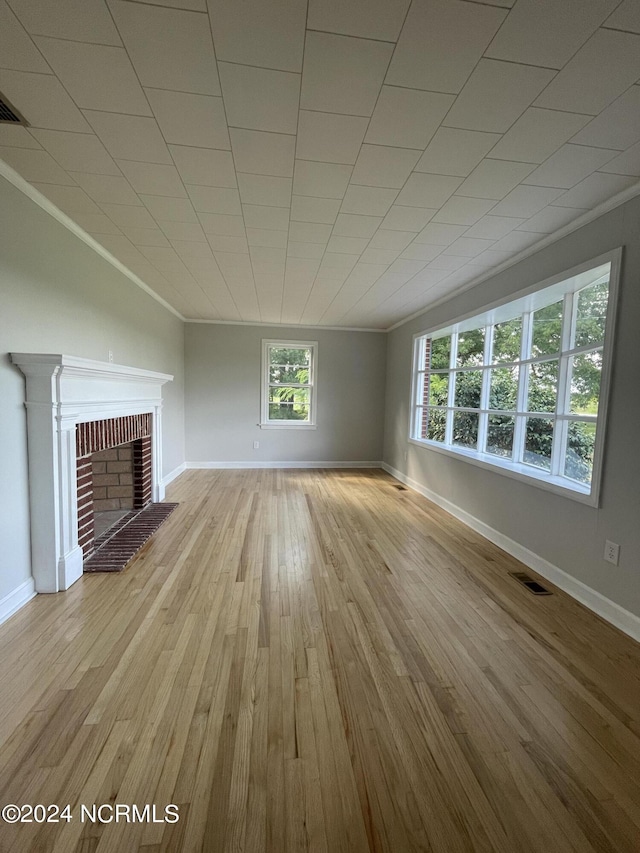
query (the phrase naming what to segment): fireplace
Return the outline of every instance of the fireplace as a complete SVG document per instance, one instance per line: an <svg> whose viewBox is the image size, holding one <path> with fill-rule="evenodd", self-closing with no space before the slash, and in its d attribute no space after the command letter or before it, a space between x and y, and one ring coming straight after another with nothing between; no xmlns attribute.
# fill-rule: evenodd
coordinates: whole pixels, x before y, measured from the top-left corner
<svg viewBox="0 0 640 853"><path fill-rule="evenodd" d="M147 502L163 500L161 444L162 385L174 378L170 375L59 354L12 353L12 361L25 373L29 464L32 569L36 592L56 592L66 589L82 575L83 559L91 554L95 532L93 510L93 455L111 451L124 445L131 445L132 508L142 508ZM120 481L121 471L117 469L118 488L129 484ZM124 457L110 462L125 462Z"/></svg>

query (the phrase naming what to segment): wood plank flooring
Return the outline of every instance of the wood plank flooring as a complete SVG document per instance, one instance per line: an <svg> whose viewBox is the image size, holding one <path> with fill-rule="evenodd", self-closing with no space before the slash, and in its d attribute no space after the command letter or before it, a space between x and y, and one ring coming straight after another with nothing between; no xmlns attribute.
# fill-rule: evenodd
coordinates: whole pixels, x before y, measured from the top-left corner
<svg viewBox="0 0 640 853"><path fill-rule="evenodd" d="M65 594L37 597L0 629L0 804L71 804L71 822L0 825L1 853L108 853L207 851L362 853L366 851L454 853L637 853L640 849L640 658L638 645L556 590L554 596L534 597L507 574L523 567L485 540L381 471L231 470L185 472L168 491L179 507L123 574L85 576ZM155 804L159 819L168 803L179 806L178 823L80 821L80 805Z"/></svg>

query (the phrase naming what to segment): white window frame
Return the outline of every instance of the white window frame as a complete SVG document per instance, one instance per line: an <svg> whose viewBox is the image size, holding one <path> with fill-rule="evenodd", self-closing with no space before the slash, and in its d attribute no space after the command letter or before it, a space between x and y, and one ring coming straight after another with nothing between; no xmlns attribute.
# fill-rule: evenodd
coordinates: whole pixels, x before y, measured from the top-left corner
<svg viewBox="0 0 640 853"><path fill-rule="evenodd" d="M263 429L316 429L318 345L317 341L305 341L278 339L262 339L261 389L261 418L259 426ZM270 386L269 375L269 350L274 347L289 348L303 348L311 350L311 361L309 371L309 382L300 387L309 387L310 391L309 416L309 421L290 420L269 420L269 390ZM285 383L289 386L293 383Z"/></svg>
<svg viewBox="0 0 640 853"><path fill-rule="evenodd" d="M592 506L599 506L610 381L613 360L615 323L622 249L618 248L558 274L486 307L483 311L476 311L459 317L445 326L432 327L413 336L413 356L411 379L411 408L409 422L409 443L449 456ZM556 300L565 299L562 330L562 341L559 359L558 403L554 414L556 429L565 430L567 421L583 419L558 410L566 403L567 379L562 367L571 356L588 347L573 349L567 339L571 322L568 310L572 304L574 293L586 285L571 284L571 279L579 281L579 276L607 263L611 264L609 282L609 296L605 331L602 349L603 359L591 486L573 481L559 473L559 457L564 447L563 435L554 434L550 473L516 460L503 459L492 454L417 437L417 412L420 406L418 384L424 372L420 365L421 341L430 336L452 335L452 351L450 368L454 367L455 338L459 332L485 326L485 363L491 346L487 329L492 325L501 321L501 309L508 311L519 302L525 319L522 335L520 373L527 372L522 364L546 360L555 356L531 357L526 351L531 333L528 313L541 307L536 298L544 301L553 295L553 287L557 286ZM483 388L479 412L483 415L502 413L488 410L488 372L486 363L483 369ZM518 409L522 409L527 390L522 375L519 382ZM454 383L450 373L448 408L453 406ZM451 442L451 418L447 417L448 429L445 442ZM521 416L516 418L516 430L523 428ZM477 441L481 448L481 430ZM487 419L481 416L480 425ZM514 436L514 448L518 442Z"/></svg>

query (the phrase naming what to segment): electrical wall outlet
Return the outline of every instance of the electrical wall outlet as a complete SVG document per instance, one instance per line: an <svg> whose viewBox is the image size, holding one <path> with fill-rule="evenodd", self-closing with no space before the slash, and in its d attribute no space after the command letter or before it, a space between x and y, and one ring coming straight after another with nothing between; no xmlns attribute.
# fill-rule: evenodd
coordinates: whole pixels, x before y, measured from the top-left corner
<svg viewBox="0 0 640 853"><path fill-rule="evenodd" d="M619 552L620 548L619 544L606 540L605 545L604 557L605 561L609 562L617 566L619 563Z"/></svg>
<svg viewBox="0 0 640 853"><path fill-rule="evenodd" d="M113 351L109 350L108 353L108 361L111 363L113 363L114 358L113 357Z"/></svg>
<svg viewBox="0 0 640 853"><path fill-rule="evenodd" d="M253 444L253 449L255 450L259 449L259 441L254 441Z"/></svg>

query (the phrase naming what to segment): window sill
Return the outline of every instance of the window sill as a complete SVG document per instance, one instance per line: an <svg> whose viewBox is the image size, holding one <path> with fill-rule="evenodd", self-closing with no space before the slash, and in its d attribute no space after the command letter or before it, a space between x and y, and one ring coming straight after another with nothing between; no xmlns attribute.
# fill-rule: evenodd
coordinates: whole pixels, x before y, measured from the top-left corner
<svg viewBox="0 0 640 853"><path fill-rule="evenodd" d="M283 429L287 430L294 429L316 430L316 424L290 422L290 423L283 422L279 423L268 422L270 423L262 423L258 424L259 428L264 429Z"/></svg>
<svg viewBox="0 0 640 853"><path fill-rule="evenodd" d="M408 438L409 443L456 459L461 460L541 489L552 492L566 498L594 507L598 507L598 496L595 482L591 489L578 483L574 483L564 478L552 476L543 471L524 464L513 465L502 462L499 457L494 457L489 454L480 454L460 448L445 447L431 441Z"/></svg>

